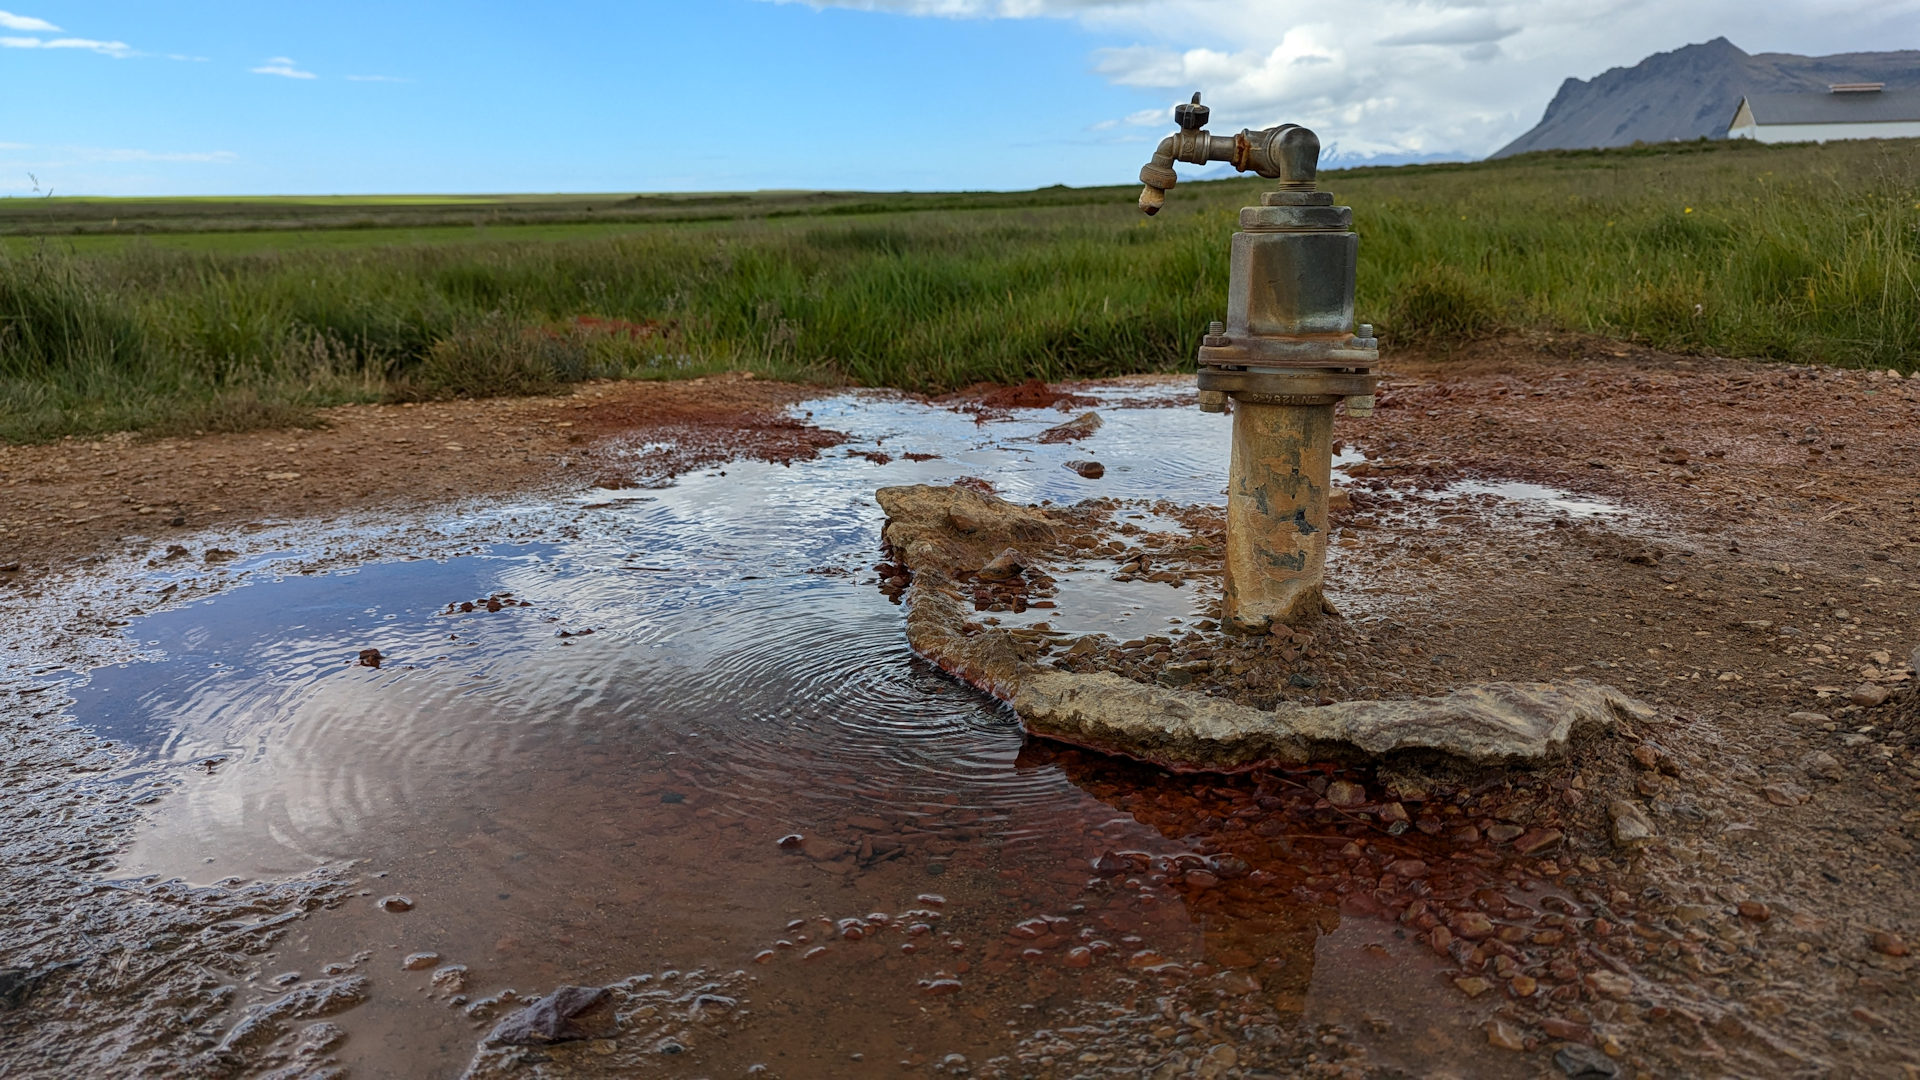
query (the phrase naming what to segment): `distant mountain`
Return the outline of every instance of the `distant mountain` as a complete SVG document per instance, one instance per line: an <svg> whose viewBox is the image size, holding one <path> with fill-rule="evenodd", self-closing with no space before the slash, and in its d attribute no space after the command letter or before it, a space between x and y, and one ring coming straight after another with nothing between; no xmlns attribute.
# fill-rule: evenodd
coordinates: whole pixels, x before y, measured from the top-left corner
<svg viewBox="0 0 1920 1080"><path fill-rule="evenodd" d="M1750 93L1824 91L1832 82L1885 82L1889 89L1920 88L1920 51L1850 53L1811 57L1780 53L1748 54L1723 37L1649 57L1632 68L1613 68L1589 80L1569 78L1561 86L1538 125L1491 156L1496 158L1536 150L1625 146L1633 143L1722 137L1742 97Z"/></svg>

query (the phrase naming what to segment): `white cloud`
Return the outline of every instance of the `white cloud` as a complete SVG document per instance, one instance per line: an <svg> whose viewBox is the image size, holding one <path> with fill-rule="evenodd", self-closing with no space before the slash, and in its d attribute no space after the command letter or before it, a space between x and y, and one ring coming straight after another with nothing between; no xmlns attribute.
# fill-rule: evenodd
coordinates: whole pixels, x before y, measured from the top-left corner
<svg viewBox="0 0 1920 1080"><path fill-rule="evenodd" d="M76 38L41 39L37 37L0 37L0 47L22 49L74 49L90 51L117 58L123 58L136 55L132 47L123 42Z"/></svg>
<svg viewBox="0 0 1920 1080"><path fill-rule="evenodd" d="M251 73L283 77L292 79L307 80L316 79L317 75L311 72L299 69L293 59L285 57L274 57L267 60L263 65L249 69Z"/></svg>
<svg viewBox="0 0 1920 1080"><path fill-rule="evenodd" d="M1920 0L1692 0L1680 5L1627 0L1243 0L770 0L935 18L1069 18L1114 46L1095 50L1089 59L1094 73L1119 86L1166 92L1165 104L1145 126L1172 128L1170 107L1196 89L1205 92L1215 131L1287 121L1306 124L1348 154L1487 154L1533 126L1564 78L1591 78L1610 67L1635 64L1649 55L1724 35L1749 52L1779 51L1807 54L1879 50L1920 38ZM1093 126L1101 132L1145 122L1135 117L1113 118Z"/></svg>
<svg viewBox="0 0 1920 1080"><path fill-rule="evenodd" d="M18 31L58 33L61 28L44 20L32 17L18 15L4 10L0 10L0 28Z"/></svg>

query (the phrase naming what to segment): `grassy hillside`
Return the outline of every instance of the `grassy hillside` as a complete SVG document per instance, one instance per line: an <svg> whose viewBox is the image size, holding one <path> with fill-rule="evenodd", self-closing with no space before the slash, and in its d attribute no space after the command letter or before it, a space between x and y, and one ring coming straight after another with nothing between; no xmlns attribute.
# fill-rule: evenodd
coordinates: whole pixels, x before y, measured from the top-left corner
<svg viewBox="0 0 1920 1080"><path fill-rule="evenodd" d="M1133 187L952 194L752 193L697 196L403 197L384 199L0 200L0 438L23 440L116 429L201 430L296 422L313 406L344 401L528 392L595 375L660 378L737 367L790 377L936 390L983 379L1084 376L1186 368L1203 325L1225 311L1226 240L1259 180L1182 184L1155 220L1137 214ZM1359 308L1393 346L1435 348L1514 326L1620 335L1671 349L1913 369L1920 358L1920 142L1777 147L1738 143L1529 155L1495 162L1329 172L1322 185L1353 206L1362 244Z"/></svg>

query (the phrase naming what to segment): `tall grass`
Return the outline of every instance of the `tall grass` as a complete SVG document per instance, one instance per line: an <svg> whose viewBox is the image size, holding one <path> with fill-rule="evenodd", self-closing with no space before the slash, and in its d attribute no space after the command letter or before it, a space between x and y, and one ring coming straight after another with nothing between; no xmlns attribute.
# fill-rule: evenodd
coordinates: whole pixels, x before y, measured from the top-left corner
<svg viewBox="0 0 1920 1080"><path fill-rule="evenodd" d="M1185 367L1204 324L1225 310L1227 238L1259 182L1180 185L1160 218L1141 219L1126 188L1105 199L951 200L930 211L926 197L868 196L857 215L836 203L816 215L795 213L792 201L729 203L730 221L616 226L557 239L516 239L509 228L458 242L397 243L400 234L363 229L349 245L289 233L280 249L223 250L206 235L75 246L52 238L0 242L0 438L23 440L122 428L206 430L293 422L314 406L345 401L525 393L593 376L662 377L741 368L782 376L932 390L978 381L1091 376ZM1438 349L1508 328L1542 327L1630 338L1673 350L1914 369L1920 350L1920 148L1910 141L1774 148L1735 144L1533 156L1496 162L1328 174L1324 184L1353 206L1362 241L1359 307L1394 346Z"/></svg>

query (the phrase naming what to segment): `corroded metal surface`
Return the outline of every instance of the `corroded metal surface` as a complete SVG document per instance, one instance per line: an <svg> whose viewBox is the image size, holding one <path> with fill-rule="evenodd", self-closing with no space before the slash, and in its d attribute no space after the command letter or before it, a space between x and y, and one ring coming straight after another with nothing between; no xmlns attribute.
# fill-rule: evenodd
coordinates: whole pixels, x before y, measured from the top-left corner
<svg viewBox="0 0 1920 1080"><path fill-rule="evenodd" d="M1332 399L1307 399L1305 404L1253 404L1244 399L1236 402L1230 468L1223 623L1242 632L1265 632L1273 622L1293 623L1320 612L1327 547L1327 514L1331 469Z"/></svg>

